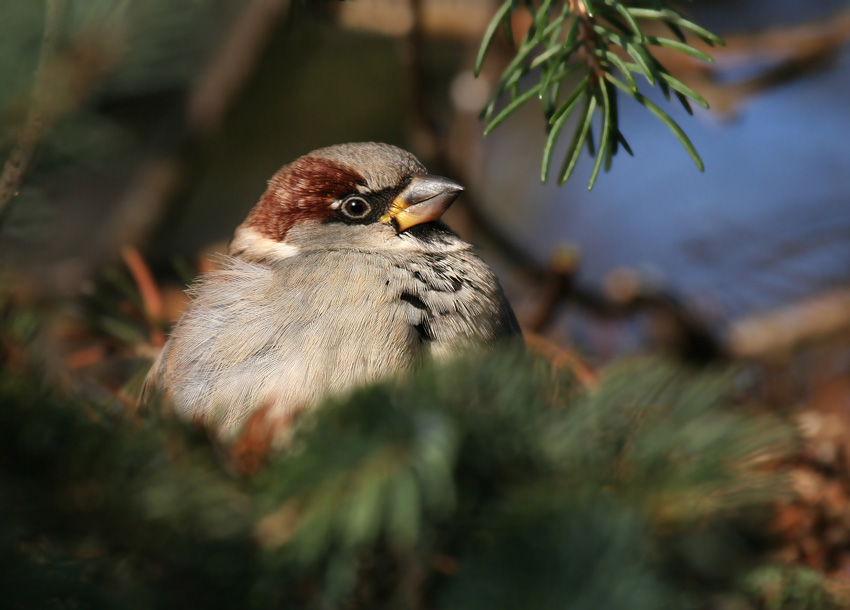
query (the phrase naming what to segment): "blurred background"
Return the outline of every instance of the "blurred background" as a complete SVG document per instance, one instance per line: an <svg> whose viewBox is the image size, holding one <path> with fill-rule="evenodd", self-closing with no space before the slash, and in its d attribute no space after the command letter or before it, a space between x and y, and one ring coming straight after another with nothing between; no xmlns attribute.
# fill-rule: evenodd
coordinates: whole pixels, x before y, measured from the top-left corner
<svg viewBox="0 0 850 610"><path fill-rule="evenodd" d="M154 268L167 267L176 255L191 261L201 252L222 247L279 166L315 148L344 141L388 141L412 150L435 172L451 173L469 188L447 220L498 264L525 325L577 346L598 362L658 340L707 358L728 352L750 356L797 344L813 332L828 335L837 321L817 313L795 332L766 314L820 312L822 307L844 310L850 269L850 210L844 200L850 188L847 105L849 13L846 2L694 2L691 17L727 38L729 46L712 50L717 63L709 65L671 55L661 57L680 78L701 92L713 105L692 119L672 105L667 109L688 133L705 162L706 173L697 173L675 139L639 105L624 103L621 111L635 158L619 157L613 171L589 194L585 188L591 158L585 156L569 185L540 184L537 176L545 133L543 116L532 103L486 139L476 118L511 51L502 39L479 80L471 74L472 58L496 4L487 0L366 0L345 3L260 0L200 0L175 6L168 1L6 2L3 6L0 99L5 157L23 156L24 172L4 172L2 259L36 295L72 295L119 256L122 246L135 245ZM550 298L550 272L568 276L570 287L550 311L540 311L541 299Z"/></svg>
<svg viewBox="0 0 850 610"><path fill-rule="evenodd" d="M711 50L713 65L671 55L659 59L713 105L692 117L656 98L690 137L706 164L701 174L669 131L637 104L620 104L620 124L636 155L619 157L590 193L586 188L592 158L584 155L572 180L563 187L538 180L546 122L532 103L484 139L478 115L513 50L499 38L478 79L471 73L478 44L498 4L495 0L356 0L349 2L281 0L45 0L0 0L0 153L5 164L0 182L0 272L13 299L50 310L57 320L41 347L50 372L61 383L95 396L120 395L128 378L140 376L182 308L184 286L226 243L278 167L316 148L346 141L385 141L413 151L433 172L448 175L468 187L445 219L497 269L531 344L593 384L600 366L623 356L661 350L695 365L732 360L744 364L749 386L765 403L795 410L810 444L795 473L809 511L788 523L788 555L829 570L850 570L850 450L850 145L850 2L835 0L700 0L687 4L689 17L724 37L728 46ZM100 295L124 291L129 302L113 308ZM516 18L517 37L529 26Z"/></svg>

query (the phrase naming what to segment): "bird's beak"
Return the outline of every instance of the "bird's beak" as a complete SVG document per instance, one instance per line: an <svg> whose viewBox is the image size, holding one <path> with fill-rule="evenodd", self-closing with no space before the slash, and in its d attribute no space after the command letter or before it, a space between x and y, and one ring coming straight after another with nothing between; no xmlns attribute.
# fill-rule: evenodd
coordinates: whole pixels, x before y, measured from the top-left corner
<svg viewBox="0 0 850 610"><path fill-rule="evenodd" d="M408 186L396 197L387 213L381 218L382 222L394 225L398 234L416 225L438 220L464 188L450 179L433 175L418 175L413 178Z"/></svg>

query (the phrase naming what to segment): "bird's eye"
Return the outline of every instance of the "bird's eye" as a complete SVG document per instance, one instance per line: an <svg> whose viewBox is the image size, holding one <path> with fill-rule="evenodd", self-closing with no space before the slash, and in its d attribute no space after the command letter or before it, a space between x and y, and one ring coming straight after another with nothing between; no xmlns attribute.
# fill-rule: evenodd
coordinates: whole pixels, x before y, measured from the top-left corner
<svg viewBox="0 0 850 610"><path fill-rule="evenodd" d="M343 202L340 209L347 217L354 219L364 219L371 211L371 205L361 197L350 197Z"/></svg>

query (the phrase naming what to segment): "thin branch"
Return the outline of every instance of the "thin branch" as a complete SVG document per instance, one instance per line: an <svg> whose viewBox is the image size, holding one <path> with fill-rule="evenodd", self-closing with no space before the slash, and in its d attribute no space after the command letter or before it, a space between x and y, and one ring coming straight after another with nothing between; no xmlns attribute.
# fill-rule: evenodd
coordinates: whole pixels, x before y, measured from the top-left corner
<svg viewBox="0 0 850 610"><path fill-rule="evenodd" d="M771 89L799 79L829 66L837 57L841 50L850 40L850 10L844 9L825 18L802 23L768 28L763 30L724 35L726 46L711 48L701 40L694 41L694 46L703 51L711 50L718 62L718 67L709 67L691 57L669 49L653 48L653 55L667 66L673 74L695 89L700 90L715 112L727 116L735 115L748 100ZM767 60L771 62L771 66L754 76L730 82L717 76L717 71L736 65L745 65Z"/></svg>
<svg viewBox="0 0 850 610"><path fill-rule="evenodd" d="M148 323L150 335L150 342L153 346L162 347L165 343L165 336L161 328L164 309L161 291L155 281L149 267L137 249L131 246L127 246L122 249L122 257L136 284L143 304L143 313Z"/></svg>
<svg viewBox="0 0 850 610"><path fill-rule="evenodd" d="M409 127L413 147L420 156L427 157L434 157L439 149L438 137L435 127L435 122L429 110L427 100L428 90L423 59L424 25L423 0L408 0L409 7L412 18L411 26L404 41L404 52L411 95L412 112L408 113Z"/></svg>
<svg viewBox="0 0 850 610"><path fill-rule="evenodd" d="M524 336L527 346L533 351L548 359L554 368L565 368L570 370L585 389L594 390L599 387L600 381L597 372L590 366L572 349L556 343L541 335L531 332L525 332Z"/></svg>
<svg viewBox="0 0 850 610"><path fill-rule="evenodd" d="M763 314L756 315L736 321L728 330L726 340L727 347L736 356L746 358L762 358L769 355L783 352L788 353L801 345L814 339L835 336L850 328L850 290L844 289L821 295Z"/></svg>
<svg viewBox="0 0 850 610"><path fill-rule="evenodd" d="M46 0L45 19L39 58L34 77L29 110L14 147L0 175L0 227L7 216L6 211L10 203L18 194L21 181L31 162L37 145L46 127L53 120L46 111L48 93L50 88L47 76L50 64L56 55L64 16L67 7L66 0Z"/></svg>
<svg viewBox="0 0 850 610"><path fill-rule="evenodd" d="M227 114L244 88L281 20L289 13L292 0L253 0L244 10L188 97L184 125L167 153L148 157L142 162L130 186L113 211L101 248L106 257L110 257L127 244L138 244L149 232L152 226L165 215L169 205L188 183L190 162L199 151L199 143L209 141L219 130Z"/></svg>
<svg viewBox="0 0 850 610"><path fill-rule="evenodd" d="M243 12L227 39L190 95L187 113L190 130L199 135L205 135L217 130L233 101L243 89L281 17L288 12L292 0L254 0Z"/></svg>

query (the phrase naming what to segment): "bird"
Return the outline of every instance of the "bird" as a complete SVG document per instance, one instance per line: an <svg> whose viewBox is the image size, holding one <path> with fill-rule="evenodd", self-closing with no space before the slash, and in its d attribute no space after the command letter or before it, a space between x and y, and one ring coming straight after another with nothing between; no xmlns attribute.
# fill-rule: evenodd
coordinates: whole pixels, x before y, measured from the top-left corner
<svg viewBox="0 0 850 610"><path fill-rule="evenodd" d="M331 397L420 367L430 360L444 361L470 348L489 348L521 338L520 326L494 272L466 243L439 219L464 188L455 181L429 173L414 155L393 145L369 142L336 145L313 151L283 166L269 181L267 189L236 230L218 269L201 275L189 290L189 303L148 374L145 393L157 392L178 416L213 430L219 439L234 439L251 416L262 409L270 422L283 422Z"/></svg>

